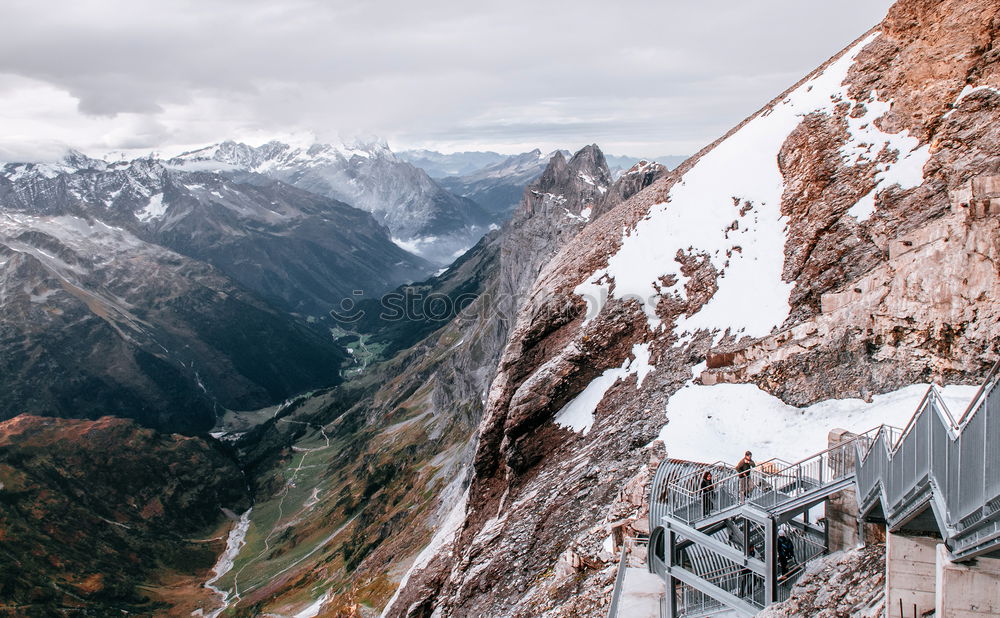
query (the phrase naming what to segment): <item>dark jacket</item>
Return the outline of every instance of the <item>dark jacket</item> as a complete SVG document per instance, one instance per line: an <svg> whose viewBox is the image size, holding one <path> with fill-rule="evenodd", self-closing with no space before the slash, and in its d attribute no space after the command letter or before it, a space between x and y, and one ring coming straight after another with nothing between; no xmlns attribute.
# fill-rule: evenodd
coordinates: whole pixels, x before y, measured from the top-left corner
<svg viewBox="0 0 1000 618"><path fill-rule="evenodd" d="M745 459L741 459L737 466L736 465L736 470L739 474L739 476L744 478L749 476L750 470L756 467L756 463L751 459L748 463Z"/></svg>
<svg viewBox="0 0 1000 618"><path fill-rule="evenodd" d="M778 555L786 559L794 559L794 544L786 537L780 537L777 542Z"/></svg>

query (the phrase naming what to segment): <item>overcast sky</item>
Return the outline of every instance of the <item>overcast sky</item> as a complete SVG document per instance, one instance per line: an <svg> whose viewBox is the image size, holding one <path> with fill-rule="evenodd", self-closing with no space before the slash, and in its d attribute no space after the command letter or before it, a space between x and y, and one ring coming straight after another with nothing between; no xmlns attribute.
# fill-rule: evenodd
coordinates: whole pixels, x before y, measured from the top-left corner
<svg viewBox="0 0 1000 618"><path fill-rule="evenodd" d="M324 142L378 134L395 149L424 147L446 151L491 149L503 152L578 147L595 141L609 153L648 156L694 153L881 20L891 3L887 0L713 0L598 1L276 0L56 0L3 0L0 17L6 26L0 41L0 161L50 158L70 145L91 153L122 149L166 152L230 138L256 143L285 134L309 132Z"/></svg>

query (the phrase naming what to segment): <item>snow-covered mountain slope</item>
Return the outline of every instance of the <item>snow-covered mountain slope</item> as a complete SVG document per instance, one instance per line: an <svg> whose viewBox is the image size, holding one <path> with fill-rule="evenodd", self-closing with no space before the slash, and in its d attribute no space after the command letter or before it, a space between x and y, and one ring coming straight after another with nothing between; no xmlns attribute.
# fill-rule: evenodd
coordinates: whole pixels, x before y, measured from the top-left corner
<svg viewBox="0 0 1000 618"><path fill-rule="evenodd" d="M275 141L256 147L229 141L171 158L170 165L181 170L214 170L222 172L251 172L279 180L310 192L342 201L370 213L387 227L400 245L438 264L446 265L476 242L495 220L476 203L449 193L423 171L398 158L384 142L361 143L350 146L319 144L295 146Z"/></svg>
<svg viewBox="0 0 1000 618"><path fill-rule="evenodd" d="M759 459L784 456L782 440L760 443L761 433L740 432L733 411L774 395L795 410L773 408L767 424L792 416L820 436L831 425L883 420L861 401L931 381L973 384L994 360L1000 307L1000 158L1000 58L996 53L1000 7L982 0L900 0L883 23L650 188L601 214L545 265L518 317L487 400L463 522L421 572L412 574L389 615L486 615L598 616L606 612L614 558L605 546L614 525L629 534L641 533L645 484L671 445L685 456L711 462L760 441ZM717 434L739 443L714 446L715 438L690 435L710 417L729 420L734 427ZM698 390L695 409L683 406L685 386Z"/></svg>
<svg viewBox="0 0 1000 618"><path fill-rule="evenodd" d="M73 155L57 166L10 163L0 171L0 210L29 215L73 215L119 227L148 242L166 247L195 259L208 262L251 291L287 310L321 316L358 290L373 295L429 273L431 265L399 248L390 238L386 230L363 211L262 176L244 175L238 178L209 171L183 171L152 159L110 163Z"/></svg>

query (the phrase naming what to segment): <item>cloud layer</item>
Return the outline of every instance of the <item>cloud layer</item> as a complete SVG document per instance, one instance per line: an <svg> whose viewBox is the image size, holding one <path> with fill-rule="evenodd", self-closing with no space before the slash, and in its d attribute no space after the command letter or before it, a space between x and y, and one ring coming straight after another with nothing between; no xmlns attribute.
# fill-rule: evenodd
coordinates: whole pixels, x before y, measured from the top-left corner
<svg viewBox="0 0 1000 618"><path fill-rule="evenodd" d="M62 143L88 150L168 150L233 137L254 141L285 133L309 131L325 141L356 134L382 134L396 148L420 146L449 150L487 148L510 152L531 148L573 147L595 141L610 151L646 156L694 152L878 22L890 4L889 0L842 0L838 3L771 0L738 3L727 0L643 0L625 4L588 0L446 2L442 1L234 0L151 2L88 0L46 2L11 0L4 4L5 36L0 39L0 160L46 156Z"/></svg>

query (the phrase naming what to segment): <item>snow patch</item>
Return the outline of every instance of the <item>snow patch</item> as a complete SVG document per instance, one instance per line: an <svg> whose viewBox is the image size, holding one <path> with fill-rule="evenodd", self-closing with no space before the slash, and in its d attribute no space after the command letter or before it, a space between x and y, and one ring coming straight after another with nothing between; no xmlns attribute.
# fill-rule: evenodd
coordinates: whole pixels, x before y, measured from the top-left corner
<svg viewBox="0 0 1000 618"><path fill-rule="evenodd" d="M877 160L884 152L896 151L896 162L881 162L876 164L875 189L857 202L848 212L863 222L874 212L876 191L895 185L904 190L914 188L923 183L923 169L930 157L929 144L921 146L919 139L906 132L895 134L884 133L875 122L890 111L894 101L880 101L877 92L873 91L868 101L864 103L864 114L854 117L848 112L847 120L849 139L840 149L841 156L846 165L852 166ZM852 108L856 109L862 105L855 103Z"/></svg>
<svg viewBox="0 0 1000 618"><path fill-rule="evenodd" d="M146 223L153 220L157 220L161 218L166 214L167 208L163 201L163 193L158 193L151 196L146 206L135 214L136 218L141 222Z"/></svg>
<svg viewBox="0 0 1000 618"><path fill-rule="evenodd" d="M429 236L425 237L418 237L410 239L405 239L394 237L391 238L392 242L401 248L411 253L419 255L425 250L435 244L438 240L438 236Z"/></svg>
<svg viewBox="0 0 1000 618"><path fill-rule="evenodd" d="M621 367L609 369L592 381L588 386L557 413L553 421L557 424L586 435L594 423L594 412L610 388L619 380L633 374L637 376L637 389L641 386L647 375L656 369L650 363L650 351L648 343L634 345L632 349L632 358L626 359Z"/></svg>
<svg viewBox="0 0 1000 618"><path fill-rule="evenodd" d="M848 210L848 214L855 217L859 222L867 220L874 212L875 208L875 199L876 191L874 188Z"/></svg>
<svg viewBox="0 0 1000 618"><path fill-rule="evenodd" d="M942 118L948 118L955 112L965 98L975 92L982 91L989 91L1000 94L1000 89L988 86L983 86L973 87L967 84L951 106L953 108L942 116Z"/></svg>
<svg viewBox="0 0 1000 618"><path fill-rule="evenodd" d="M889 393L874 396L870 403L860 399L830 399L802 408L791 406L752 384L725 384L706 386L691 384L672 395L666 406L667 423L659 434L670 457L698 461L738 461L746 450L752 450L757 461L778 457L787 461L796 461L827 448L827 437L830 430L838 428L860 433L884 424L902 427L908 423L928 388L927 384L911 385ZM977 386L946 386L941 392L953 416L959 416L975 394Z"/></svg>
<svg viewBox="0 0 1000 618"><path fill-rule="evenodd" d="M330 589L319 598L312 604L301 611L295 614L294 618L314 618L319 615L323 605L327 602L332 595L332 589Z"/></svg>

